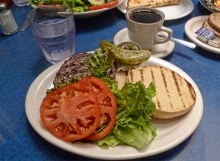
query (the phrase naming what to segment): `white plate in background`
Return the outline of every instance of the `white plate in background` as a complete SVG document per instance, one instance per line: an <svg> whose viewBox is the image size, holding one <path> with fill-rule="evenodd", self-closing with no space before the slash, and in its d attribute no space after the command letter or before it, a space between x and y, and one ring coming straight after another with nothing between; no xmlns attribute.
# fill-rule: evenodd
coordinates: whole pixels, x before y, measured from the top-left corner
<svg viewBox="0 0 220 161"><path fill-rule="evenodd" d="M114 148L102 149L96 145L91 143L84 143L80 142L74 143L69 143L61 140L57 138L44 128L41 123L39 109L42 101L45 96L45 91L53 86L52 82L57 72L63 63L65 61L58 62L57 64L53 65L40 74L34 81L31 85L26 96L25 107L26 115L29 122L36 132L46 140L52 144L62 149L72 153L86 157L99 159L110 160L123 160L141 158L161 153L170 149L178 145L188 138L195 130L199 124L201 120L203 112L203 101L202 96L198 87L189 75L182 70L176 66L166 61L159 58L154 57L150 57L150 59L143 64L147 66L149 65L162 66L170 69L175 71L185 78L194 87L196 94L196 102L193 108L186 115L173 119L166 120L152 119L152 123L157 129L157 135L151 143L141 150L137 150L137 149L130 146L121 145Z"/></svg>
<svg viewBox="0 0 220 161"><path fill-rule="evenodd" d="M173 20L178 19L184 17L188 15L193 11L194 7L194 5L191 0L180 0L180 3L176 5L165 6L161 7L155 7L158 9L162 11L163 13L164 11L165 16L165 20ZM116 7L122 12L125 13L127 12L127 1L129 0L124 0L121 4Z"/></svg>
<svg viewBox="0 0 220 161"><path fill-rule="evenodd" d="M185 30L185 33L188 38L198 46L204 49L217 54L220 54L220 48L216 48L209 45L205 43L204 43L197 39L197 35L194 33L201 28L204 21L208 19L208 16L197 16L199 17L195 17L186 22L184 30Z"/></svg>
<svg viewBox="0 0 220 161"><path fill-rule="evenodd" d="M115 6L109 8L105 8L97 10L91 11L80 12L74 13L74 18L78 19L82 19L91 18L96 16L108 10L115 8L121 4L124 0L119 0L119 4ZM36 8L36 6L32 5L30 5L34 8Z"/></svg>
<svg viewBox="0 0 220 161"><path fill-rule="evenodd" d="M171 54L174 49L175 45L175 43L171 41L168 41L168 42L161 44L155 45L153 49L151 51L152 56L159 57L157 58L162 58L169 55L170 54ZM123 42L129 41L128 35L127 28L125 28L121 30L115 35L114 40L114 44L117 45Z"/></svg>
<svg viewBox="0 0 220 161"><path fill-rule="evenodd" d="M214 0L199 0L202 5L207 9L212 12L219 12L220 10L220 8L216 7L214 4Z"/></svg>

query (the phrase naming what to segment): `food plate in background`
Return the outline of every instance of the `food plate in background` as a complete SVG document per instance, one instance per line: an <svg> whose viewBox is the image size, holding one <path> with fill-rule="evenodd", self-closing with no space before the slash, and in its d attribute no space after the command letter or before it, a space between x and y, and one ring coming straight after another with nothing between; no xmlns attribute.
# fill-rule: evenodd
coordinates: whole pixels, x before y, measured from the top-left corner
<svg viewBox="0 0 220 161"><path fill-rule="evenodd" d="M52 87L52 83L55 76L64 61L58 62L57 64L53 65L40 74L34 81L31 85L28 91L26 98L25 107L26 115L31 125L37 133L50 143L62 149L72 153L86 157L99 159L114 160L124 160L140 158L149 156L161 153L170 149L176 146L188 138L195 130L199 124L201 120L203 112L203 101L202 96L199 89L195 83L189 75L182 70L176 66L166 61L159 58L153 57L149 57L151 58L143 64L147 66L152 65L159 66L163 66L177 72L189 82L190 82L195 90L196 94L196 102L192 110L185 115L174 119L166 120L152 119L152 123L157 129L157 135L151 143L141 150L138 150L130 146L121 145L114 148L102 149L96 145L91 143L81 143L83 142L70 143L63 141L57 138L42 126L40 118L40 114L39 109L42 101L45 96L45 92L47 89Z"/></svg>
<svg viewBox="0 0 220 161"><path fill-rule="evenodd" d="M78 19L82 19L91 18L96 16L102 13L111 9L115 8L123 2L125 0L119 0L119 1L118 5L112 6L114 7L100 9L98 10L91 11L81 12L74 13L74 18ZM32 5L30 5L34 8L36 8L36 6Z"/></svg>
<svg viewBox="0 0 220 161"><path fill-rule="evenodd" d="M174 5L159 7L155 7L158 9L162 11L163 13L164 11L165 16L165 20L173 20L178 19L184 17L188 15L193 11L194 7L194 5L191 0L180 0L180 3L178 5ZM129 0L125 0L117 7L121 12L126 13L127 11L127 1Z"/></svg>
<svg viewBox="0 0 220 161"><path fill-rule="evenodd" d="M171 41L168 41L168 42L161 44L155 45L153 49L151 51L152 56L159 57L157 58L162 58L169 55L170 54L171 54L174 49L175 45L175 43ZM115 35L114 40L114 44L117 45L123 42L129 41L127 28L125 28L121 30Z"/></svg>
<svg viewBox="0 0 220 161"><path fill-rule="evenodd" d="M199 17L195 17L186 22L185 26L184 30L185 28L185 33L188 38L198 46L204 49L217 54L220 54L220 49L218 48L213 47L205 43L204 43L197 39L197 35L194 33L201 28L204 21L208 19L208 16L197 16Z"/></svg>
<svg viewBox="0 0 220 161"><path fill-rule="evenodd" d="M214 0L200 0L200 3L207 9L212 12L219 12L220 10L220 8L216 7L214 4Z"/></svg>

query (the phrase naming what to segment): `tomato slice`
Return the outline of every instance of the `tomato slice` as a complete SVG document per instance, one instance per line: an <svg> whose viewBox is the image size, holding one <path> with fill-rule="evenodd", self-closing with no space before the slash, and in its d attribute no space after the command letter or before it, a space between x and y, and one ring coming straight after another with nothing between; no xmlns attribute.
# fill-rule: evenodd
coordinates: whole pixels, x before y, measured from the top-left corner
<svg viewBox="0 0 220 161"><path fill-rule="evenodd" d="M46 129L47 129L53 134L57 137L63 140L68 141L72 141L81 139L91 134L95 131L98 126L100 122L100 108L98 103L97 96L91 88L91 87L82 85L77 83L73 83L68 85L61 87L55 90L50 93L44 98L40 107L40 115L42 122Z"/></svg>
<svg viewBox="0 0 220 161"><path fill-rule="evenodd" d="M101 112L101 116L99 125L94 133L85 138L85 139L90 140L96 140L101 138L105 136L111 131L114 126L116 120L116 116L117 104L116 99L114 95L105 83L101 80L95 77L91 76L87 77L85 77L81 79L78 83L82 84L83 85L88 85L93 89L97 96Z"/></svg>
<svg viewBox="0 0 220 161"><path fill-rule="evenodd" d="M117 5L119 2L118 0L111 2L99 5L91 6L90 5L88 9L89 11L96 10L106 8L110 8Z"/></svg>

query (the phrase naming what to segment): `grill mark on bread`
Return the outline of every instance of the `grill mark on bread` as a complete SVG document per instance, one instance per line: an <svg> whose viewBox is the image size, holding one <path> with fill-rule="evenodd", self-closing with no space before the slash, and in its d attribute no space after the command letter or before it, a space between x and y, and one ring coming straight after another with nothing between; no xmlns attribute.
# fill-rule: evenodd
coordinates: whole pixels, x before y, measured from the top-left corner
<svg viewBox="0 0 220 161"><path fill-rule="evenodd" d="M163 107L168 108L166 107L171 107L172 110L173 106L173 105L171 101L170 102L170 98L171 100L170 95L167 82L169 80L166 80L165 73L163 72L163 68L161 67L159 68L161 73L164 86L164 87L161 88L165 88L165 91L161 94L165 95L161 97L161 95L159 98L161 102L161 105L163 102L163 106L161 107L163 112L163 109L164 111ZM158 83L155 85L158 86ZM155 67L156 69L158 68L156 67ZM165 96L165 101L164 99ZM165 102L166 101L168 102Z"/></svg>
<svg viewBox="0 0 220 161"><path fill-rule="evenodd" d="M184 105L184 108L188 108L190 106L189 102L195 102L196 98L195 90L194 89L190 83L184 78L183 77L179 77L179 75L177 73L175 74L177 78L179 78L179 81L177 81L179 88L182 89L182 90L180 90L182 101ZM185 88L181 88L181 86L185 87ZM185 91L183 91L183 89L185 89ZM188 100L186 101L183 100Z"/></svg>
<svg viewBox="0 0 220 161"><path fill-rule="evenodd" d="M140 70L141 76L141 81L144 82L144 75L143 77L144 73L143 75L143 69Z"/></svg>
<svg viewBox="0 0 220 161"><path fill-rule="evenodd" d="M130 72L130 76L131 82L134 82L133 72Z"/></svg>
<svg viewBox="0 0 220 161"><path fill-rule="evenodd" d="M190 91L191 99L193 99L195 102L196 98L196 95L192 85L185 80L188 88L189 93Z"/></svg>
<svg viewBox="0 0 220 161"><path fill-rule="evenodd" d="M150 67L154 76L154 78L153 82L155 83L156 89L157 103L159 106L157 108L162 111L164 110L162 109L167 109L167 108L172 106L168 95L166 87L164 82L164 78L165 74L163 77L161 67L152 66Z"/></svg>
<svg viewBox="0 0 220 161"><path fill-rule="evenodd" d="M192 85L188 83L187 83L191 96L194 101L196 100L196 95Z"/></svg>
<svg viewBox="0 0 220 161"><path fill-rule="evenodd" d="M183 108L186 108L186 106L183 99L180 86L183 85L182 80L183 79L179 79L180 81L178 85L178 74L176 72L172 71L173 76L176 86L179 96L181 99L183 106Z"/></svg>
<svg viewBox="0 0 220 161"><path fill-rule="evenodd" d="M150 68L152 80L155 81L154 75L152 69Z"/></svg>
<svg viewBox="0 0 220 161"><path fill-rule="evenodd" d="M160 67L160 69L162 76L165 87L168 98L169 96L169 101L170 99L171 100L169 91L166 78L165 77L165 72L164 72L162 67ZM172 109L173 107L173 105L171 101L170 101L170 105Z"/></svg>
<svg viewBox="0 0 220 161"><path fill-rule="evenodd" d="M181 94L180 90L176 76L176 73L172 71L173 77L178 91L181 96Z"/></svg>
<svg viewBox="0 0 220 161"><path fill-rule="evenodd" d="M161 108L162 108L159 100L157 96L157 95L154 97L157 108L161 110ZM154 75L153 70L154 69L150 68L151 76L153 82L155 82L155 78Z"/></svg>
<svg viewBox="0 0 220 161"><path fill-rule="evenodd" d="M176 117L183 115L189 111L190 111L193 106L194 106L196 99L196 94L194 89L190 83L176 72L164 67L152 66L148 66L141 69L143 70L138 70L134 69L129 71L128 75L128 79L130 83L135 83L140 80L141 80L146 87L148 87L151 82L154 82L156 87L156 94L154 98L152 100L155 102L156 106L156 110L154 114L153 113L153 117L163 119L168 119Z"/></svg>
<svg viewBox="0 0 220 161"><path fill-rule="evenodd" d="M166 91L168 91L167 86L167 84L164 73L162 67L160 67L161 72L164 83L165 87L166 87ZM168 93L170 92L166 92Z"/></svg>

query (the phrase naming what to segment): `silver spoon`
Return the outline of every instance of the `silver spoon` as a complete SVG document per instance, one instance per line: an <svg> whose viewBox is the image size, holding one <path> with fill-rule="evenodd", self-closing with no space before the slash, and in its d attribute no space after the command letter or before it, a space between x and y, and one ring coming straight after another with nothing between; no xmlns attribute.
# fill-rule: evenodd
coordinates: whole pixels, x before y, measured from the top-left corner
<svg viewBox="0 0 220 161"><path fill-rule="evenodd" d="M192 49L193 49L197 46L195 44L187 41L171 37L170 41L172 41L186 46ZM130 41L126 42L123 42L117 45L117 46L125 48L125 46L126 44L126 47L133 48L135 47L136 48L140 50L141 48L138 44ZM166 36L161 34L159 34L159 37L162 38L166 38Z"/></svg>
<svg viewBox="0 0 220 161"><path fill-rule="evenodd" d="M170 40L177 43L184 45L192 49L193 49L197 46L195 44L187 41L175 38L171 37L171 39ZM159 37L164 38L166 38L166 36L161 34L160 33Z"/></svg>

